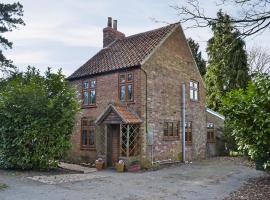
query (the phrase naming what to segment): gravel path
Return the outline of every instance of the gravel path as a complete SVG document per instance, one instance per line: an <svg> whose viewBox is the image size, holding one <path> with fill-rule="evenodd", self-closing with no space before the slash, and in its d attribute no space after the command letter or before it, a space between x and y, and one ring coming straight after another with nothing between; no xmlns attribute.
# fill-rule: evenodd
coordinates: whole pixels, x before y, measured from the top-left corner
<svg viewBox="0 0 270 200"><path fill-rule="evenodd" d="M175 199L206 200L223 199L233 191L241 187L249 178L265 176L263 172L257 171L233 160L223 159L213 159L200 162L195 162L191 164L176 166L166 168L156 171L136 173L117 173L111 170L107 170L100 172L91 173L92 177L91 176L83 180L75 180L71 182L51 184L45 184L38 181L31 180L27 177L45 175L42 173L20 172L0 171L0 182L6 183L9 187L0 191L0 199L3 200L60 200L90 200L94 199L103 200L153 200L160 199L177 200ZM79 176L87 176L85 173Z"/></svg>

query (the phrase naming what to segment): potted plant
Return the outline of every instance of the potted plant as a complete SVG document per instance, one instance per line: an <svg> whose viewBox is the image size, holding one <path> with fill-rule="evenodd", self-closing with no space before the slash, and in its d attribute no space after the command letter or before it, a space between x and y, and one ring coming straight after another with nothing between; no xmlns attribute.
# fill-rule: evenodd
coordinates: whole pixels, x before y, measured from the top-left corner
<svg viewBox="0 0 270 200"><path fill-rule="evenodd" d="M128 172L137 172L141 170L141 166L139 161L137 157L132 157L134 158L130 158L129 163L127 168Z"/></svg>
<svg viewBox="0 0 270 200"><path fill-rule="evenodd" d="M123 172L124 170L125 164L123 160L119 160L118 163L115 163L115 167L118 173L119 172Z"/></svg>
<svg viewBox="0 0 270 200"><path fill-rule="evenodd" d="M102 158L98 158L95 162L96 169L99 171L102 170L104 164L104 160L103 162Z"/></svg>

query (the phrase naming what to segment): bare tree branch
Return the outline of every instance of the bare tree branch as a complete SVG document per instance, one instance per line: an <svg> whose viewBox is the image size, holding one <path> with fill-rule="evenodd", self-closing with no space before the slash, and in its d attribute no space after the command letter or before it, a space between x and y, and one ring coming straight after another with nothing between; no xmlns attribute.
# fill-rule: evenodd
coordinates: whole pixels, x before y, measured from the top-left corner
<svg viewBox="0 0 270 200"><path fill-rule="evenodd" d="M264 73L270 75L270 54L269 50L261 47L255 46L248 52L248 61L250 69L250 74L260 73Z"/></svg>
<svg viewBox="0 0 270 200"><path fill-rule="evenodd" d="M242 37L246 37L252 35L257 34L267 29L269 29L270 25L270 0L216 0L217 6L217 11L221 9L225 6L230 6L236 8L240 10L236 16L227 12L231 17L231 21L235 27L239 29ZM189 22L187 28L191 28L204 27L211 26L211 23L217 21L217 18L209 15L208 13L205 13L205 9L201 5L202 0L185 0L183 4L181 1L181 6L177 5L171 6L176 12L180 22L185 23Z"/></svg>

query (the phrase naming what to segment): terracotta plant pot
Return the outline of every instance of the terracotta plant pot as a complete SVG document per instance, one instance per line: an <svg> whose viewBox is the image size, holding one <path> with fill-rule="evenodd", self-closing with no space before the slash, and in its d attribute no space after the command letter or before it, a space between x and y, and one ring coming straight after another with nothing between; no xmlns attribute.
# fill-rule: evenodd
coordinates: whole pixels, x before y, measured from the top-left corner
<svg viewBox="0 0 270 200"><path fill-rule="evenodd" d="M139 164L134 164L136 165L132 165L128 167L128 171L131 172L136 172L140 171L141 167Z"/></svg>
<svg viewBox="0 0 270 200"><path fill-rule="evenodd" d="M99 171L103 169L104 161L97 161L95 162L96 168L98 171Z"/></svg>
<svg viewBox="0 0 270 200"><path fill-rule="evenodd" d="M124 163L115 163L115 167L117 172L124 172L124 165L125 167Z"/></svg>

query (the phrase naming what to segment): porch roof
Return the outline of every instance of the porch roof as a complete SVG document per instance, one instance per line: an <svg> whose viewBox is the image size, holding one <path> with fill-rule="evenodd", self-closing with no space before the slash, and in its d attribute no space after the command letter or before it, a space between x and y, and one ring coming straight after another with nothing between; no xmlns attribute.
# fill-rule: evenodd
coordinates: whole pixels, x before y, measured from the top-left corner
<svg viewBox="0 0 270 200"><path fill-rule="evenodd" d="M134 111L130 108L126 106L118 106L110 104L99 116L95 122L96 124L107 123L111 123L109 122L116 124L120 123L129 124L137 124L142 123L142 121L135 111ZM111 116L115 116L109 119L107 119Z"/></svg>

